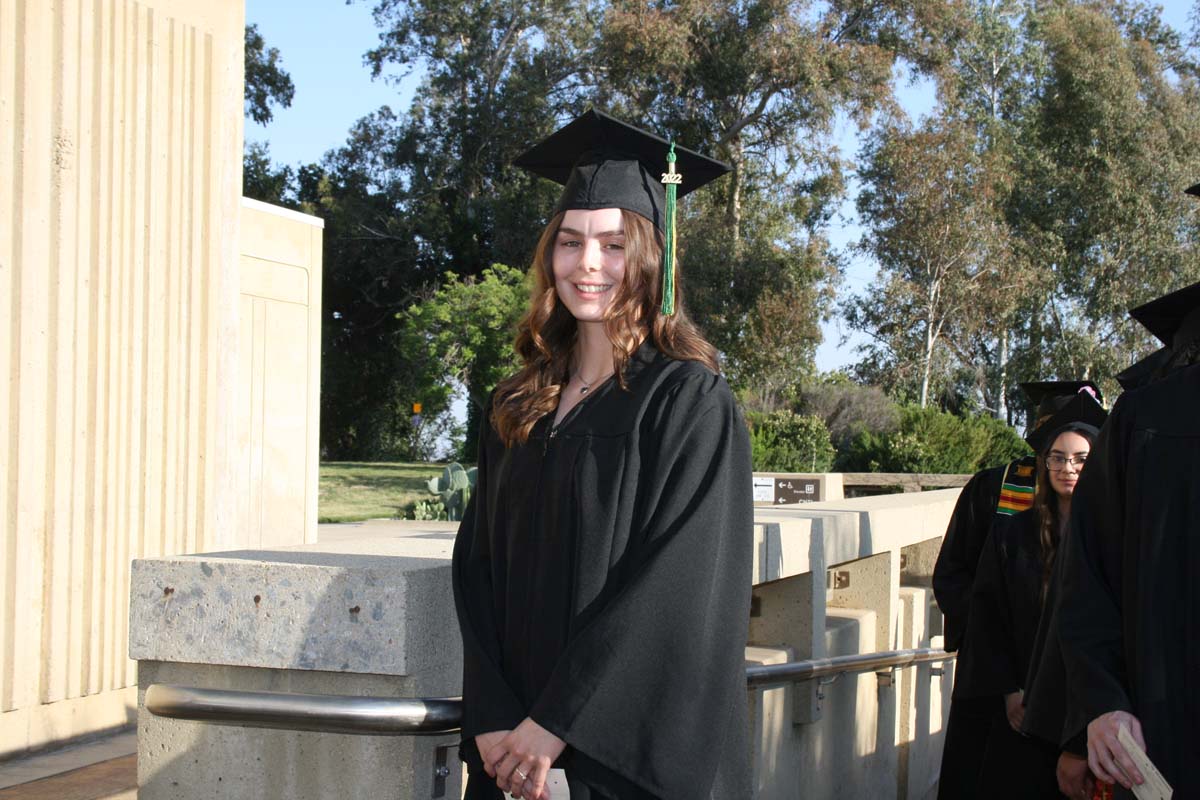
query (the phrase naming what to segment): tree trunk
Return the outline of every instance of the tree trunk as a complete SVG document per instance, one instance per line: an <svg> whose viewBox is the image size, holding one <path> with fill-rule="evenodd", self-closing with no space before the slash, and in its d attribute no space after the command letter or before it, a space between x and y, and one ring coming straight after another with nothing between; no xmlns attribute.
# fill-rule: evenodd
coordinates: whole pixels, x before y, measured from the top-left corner
<svg viewBox="0 0 1200 800"><path fill-rule="evenodd" d="M934 341L932 320L926 319L926 339L922 380L920 399L920 408L927 408L931 372L933 347Z"/></svg>
<svg viewBox="0 0 1200 800"><path fill-rule="evenodd" d="M740 136L734 138L730 143L730 163L732 167L729 183L729 197L726 210L729 227L732 239L732 247L731 252L735 259L740 256L741 248L740 228L741 216L741 184L743 157L742 143Z"/></svg>
<svg viewBox="0 0 1200 800"><path fill-rule="evenodd" d="M1009 355L1009 333L1006 326L1001 332L1000 337L998 385L997 389L996 418L1003 420L1008 420L1008 412L1006 398L1007 370Z"/></svg>

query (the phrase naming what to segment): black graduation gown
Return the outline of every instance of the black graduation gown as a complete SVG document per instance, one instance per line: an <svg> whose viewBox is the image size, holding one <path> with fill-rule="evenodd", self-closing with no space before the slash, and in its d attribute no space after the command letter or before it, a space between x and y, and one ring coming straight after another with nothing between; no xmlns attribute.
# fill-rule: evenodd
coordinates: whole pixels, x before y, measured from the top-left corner
<svg viewBox="0 0 1200 800"><path fill-rule="evenodd" d="M936 601L943 615L944 644L946 651L958 651L963 648L969 610L971 591L981 550L997 512L1006 466L982 470L971 478L960 493L936 562L932 582ZM946 800L970 796L974 792L993 720L1000 715L1000 702L997 697L961 698L955 696L952 701L943 749L939 783L939 798ZM956 667L956 683L961 668Z"/></svg>
<svg viewBox="0 0 1200 800"><path fill-rule="evenodd" d="M1005 465L980 471L967 482L959 496L940 549L933 573L932 584L936 600L944 618L944 647L949 653L958 650L962 644L967 625L972 588L981 551L993 521L1012 513L1013 503L1000 501L1005 493L1014 496L1014 487L1005 485L1005 478L1021 484L1025 492L1030 492L1037 459L1026 457ZM1024 508L1029 504L1026 500L1023 505L1015 507ZM1030 478L1020 477L1027 472Z"/></svg>
<svg viewBox="0 0 1200 800"><path fill-rule="evenodd" d="M1121 395L1099 436L1076 490L1056 626L1069 680L1066 736L1078 734L1096 717L1113 710L1128 710L1141 720L1149 755L1181 798L1200 797L1200 637L1196 628L1200 618L1200 395L1200 364L1183 368L1146 387Z"/></svg>
<svg viewBox="0 0 1200 800"><path fill-rule="evenodd" d="M954 690L955 703L961 698L1001 696L1024 689L1042 611L1042 574L1037 511L1030 509L1014 516L996 520L982 550L973 587L967 635L969 646L960 653ZM1003 713L992 720L974 798L1060 798L1055 775L1058 746L1014 732Z"/></svg>
<svg viewBox="0 0 1200 800"><path fill-rule="evenodd" d="M1057 631L1057 608L1061 590L1063 567L1066 557L1057 557L1055 561L1031 654L1029 668L1025 683L1023 732L1081 756L1086 756L1086 741L1064 735L1066 715L1067 676ZM1065 540L1059 546L1060 555L1066 550Z"/></svg>
<svg viewBox="0 0 1200 800"><path fill-rule="evenodd" d="M959 496L940 549L933 573L932 584L936 600L944 618L944 647L949 652L958 651L966 630L972 586L981 550L996 513L1003 478L1007 465L979 471L965 485Z"/></svg>
<svg viewBox="0 0 1200 800"><path fill-rule="evenodd" d="M526 444L506 449L487 424L482 431L477 488L461 523L454 550L454 591L464 646L464 712L462 753L471 774L467 796L500 796L481 767L473 736L494 730L513 729L526 715L569 744L558 765L567 771L573 797L660 798L750 797L750 774L744 654L750 605L753 513L749 437L726 382L698 363L668 359L647 342L631 358L625 373L627 392L613 379L596 388L554 429L551 414L537 424Z"/></svg>

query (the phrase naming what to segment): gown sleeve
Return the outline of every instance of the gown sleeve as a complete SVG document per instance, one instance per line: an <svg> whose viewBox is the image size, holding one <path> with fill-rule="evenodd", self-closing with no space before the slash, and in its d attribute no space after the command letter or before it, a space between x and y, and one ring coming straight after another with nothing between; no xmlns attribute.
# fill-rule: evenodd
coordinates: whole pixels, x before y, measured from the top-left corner
<svg viewBox="0 0 1200 800"><path fill-rule="evenodd" d="M972 591L966 637L967 643L962 674L956 677L956 685L961 681L961 697L1001 696L1021 689L1023 676L1018 669L1018 652L1012 608L1008 592L1009 582L1002 544L1010 530L1026 523L1022 515L996 520L981 550Z"/></svg>
<svg viewBox="0 0 1200 800"><path fill-rule="evenodd" d="M588 758L656 795L668 798L705 798L717 790L723 796L749 796L748 751L744 659L752 580L753 502L748 432L724 381L706 372L706 377L690 376L666 392L666 402L648 410L640 440L641 466L633 543L613 569L614 577L595 602L599 606L569 642L529 716L574 748L573 765L582 770ZM730 763L747 767L744 781L726 774Z"/></svg>
<svg viewBox="0 0 1200 800"><path fill-rule="evenodd" d="M462 735L465 741L482 733L515 728L525 716L518 698L500 670L500 640L494 612L491 549L488 521L489 472L488 459L490 423L486 413L480 424L476 488L465 510L454 544L452 566L454 596L463 646L463 712Z"/></svg>
<svg viewBox="0 0 1200 800"><path fill-rule="evenodd" d="M935 565L932 583L936 600L944 618L944 647L949 653L958 650L962 643L967 625L972 587L982 544L995 514L1002 474L993 468L978 473L969 480L960 494L948 527Z"/></svg>

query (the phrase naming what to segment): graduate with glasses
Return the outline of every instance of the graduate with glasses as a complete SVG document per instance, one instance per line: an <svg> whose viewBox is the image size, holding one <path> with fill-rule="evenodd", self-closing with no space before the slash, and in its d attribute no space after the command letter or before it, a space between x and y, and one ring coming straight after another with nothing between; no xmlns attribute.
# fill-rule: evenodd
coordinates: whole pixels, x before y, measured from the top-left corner
<svg viewBox="0 0 1200 800"><path fill-rule="evenodd" d="M1020 513L1032 507L1037 480L1037 454L1031 454L1010 463L978 472L964 485L945 535L933 573L933 590L944 619L944 647L949 652L958 651L964 661L971 645L966 635L973 587L981 551L994 522ZM982 694L968 690L969 680L958 667L956 673L955 686L943 748L939 784L938 800L957 800L974 794L993 721L1004 718L1004 703L1000 694ZM1044 381L1022 383L1021 388L1036 412L1030 429L1034 436L1083 390L1102 400L1099 389L1092 381Z"/></svg>
<svg viewBox="0 0 1200 800"><path fill-rule="evenodd" d="M1003 697L1003 714L994 719L987 737L982 764L973 798L1060 798L1056 774L1060 747L1022 734L1024 710L1023 697L1042 612L1053 569L1070 515L1074 490L1106 413L1092 392L1085 389L1073 396L1026 438L1037 455L1037 487L1032 508L1013 516L995 521L980 554L971 601L966 638L970 645L960 656L954 697Z"/></svg>

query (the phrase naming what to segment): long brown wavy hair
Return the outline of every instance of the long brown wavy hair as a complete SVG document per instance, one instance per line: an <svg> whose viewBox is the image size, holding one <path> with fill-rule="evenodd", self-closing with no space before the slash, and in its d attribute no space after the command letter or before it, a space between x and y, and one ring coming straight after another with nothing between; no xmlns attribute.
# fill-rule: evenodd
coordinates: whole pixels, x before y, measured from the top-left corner
<svg viewBox="0 0 1200 800"><path fill-rule="evenodd" d="M517 373L501 382L496 389L492 413L493 426L507 447L526 442L536 421L557 408L562 389L568 381L577 337L577 321L556 294L552 259L557 236L565 211L553 217L539 238L531 268L532 284L530 308L518 326L515 348L524 365ZM631 355L649 335L659 351L674 359L699 361L714 372L719 372L717 353L686 315L682 306L681 272L677 263L675 313L671 316L661 315L661 286L662 236L647 219L636 213L622 210L625 239L625 274L604 321L606 334L612 345L616 379L621 389L627 389L623 372Z"/></svg>
<svg viewBox="0 0 1200 800"><path fill-rule="evenodd" d="M1049 480L1049 471L1046 459L1061 432L1053 437L1037 457L1037 474L1035 495L1033 506L1036 510L1037 514L1042 572L1042 598L1045 599L1052 573L1057 551L1060 544L1060 532L1063 528L1063 522L1060 518L1057 496ZM1094 436L1087 431L1072 428L1068 430L1081 436L1089 442L1089 446L1094 445Z"/></svg>

